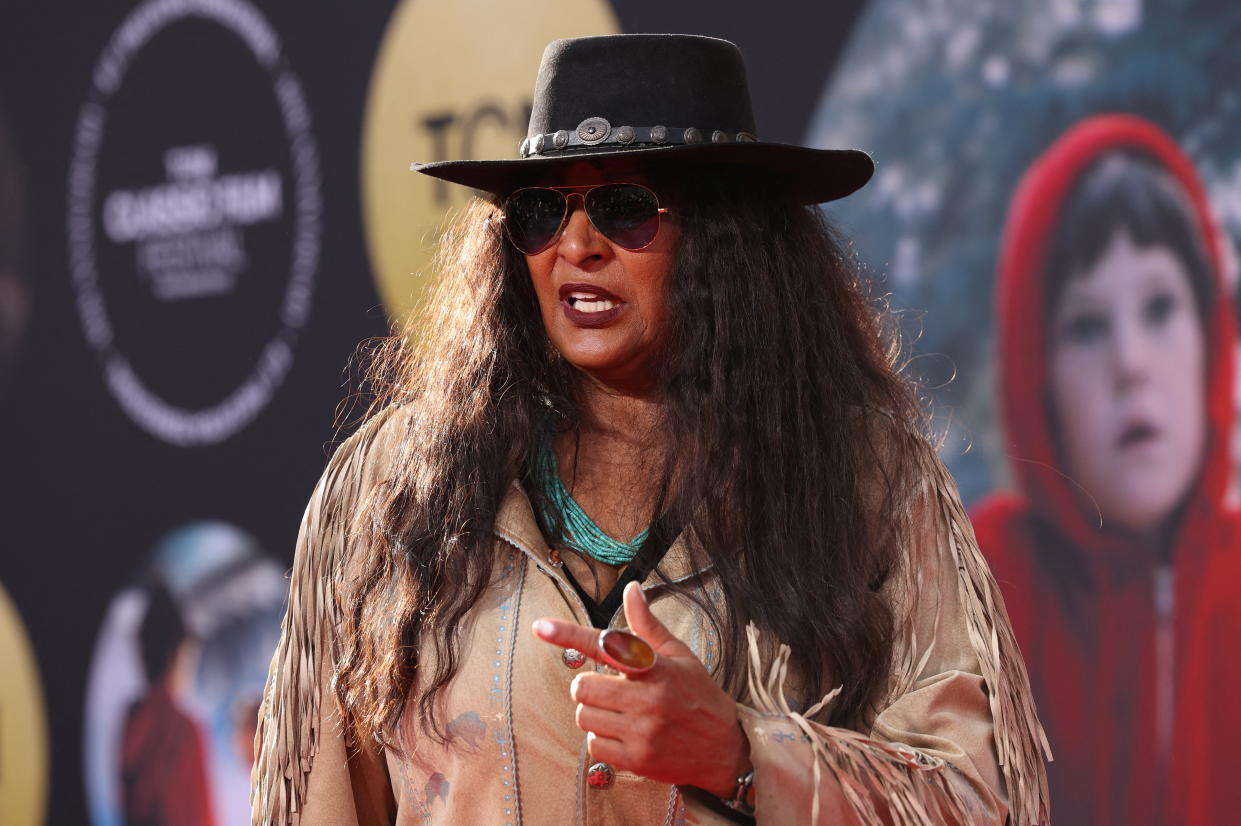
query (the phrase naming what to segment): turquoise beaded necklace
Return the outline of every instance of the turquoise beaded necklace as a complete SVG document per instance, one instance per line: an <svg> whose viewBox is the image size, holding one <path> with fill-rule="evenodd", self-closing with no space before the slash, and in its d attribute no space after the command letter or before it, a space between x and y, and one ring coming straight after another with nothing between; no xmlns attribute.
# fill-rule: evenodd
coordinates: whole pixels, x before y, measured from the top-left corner
<svg viewBox="0 0 1241 826"><path fill-rule="evenodd" d="M587 554L597 560L610 565L624 565L632 561L648 537L650 529L646 529L627 543L618 541L604 533L573 498L561 480L552 443L552 428L549 424L539 427L531 463L532 478L561 517L563 528L561 540L568 548ZM553 516L545 505L542 516L545 525L555 524Z"/></svg>

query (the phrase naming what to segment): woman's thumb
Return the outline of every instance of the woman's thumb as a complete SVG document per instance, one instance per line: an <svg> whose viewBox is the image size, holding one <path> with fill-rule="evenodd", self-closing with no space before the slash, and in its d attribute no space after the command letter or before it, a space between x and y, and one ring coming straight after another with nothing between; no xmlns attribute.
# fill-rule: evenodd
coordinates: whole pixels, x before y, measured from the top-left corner
<svg viewBox="0 0 1241 826"><path fill-rule="evenodd" d="M627 622L631 631L648 642L661 655L680 655L691 652L678 638L673 635L651 611L640 585L636 581L628 584L624 591L624 609Z"/></svg>

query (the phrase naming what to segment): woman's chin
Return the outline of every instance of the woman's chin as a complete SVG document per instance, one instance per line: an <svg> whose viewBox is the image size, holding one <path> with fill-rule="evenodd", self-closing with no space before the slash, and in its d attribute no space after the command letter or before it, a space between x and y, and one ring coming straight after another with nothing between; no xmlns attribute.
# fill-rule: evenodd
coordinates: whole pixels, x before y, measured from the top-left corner
<svg viewBox="0 0 1241 826"><path fill-rule="evenodd" d="M584 329L568 327L559 330L552 343L561 354L574 366L586 372L593 372L610 369L620 365L632 354L635 348L623 331L615 328Z"/></svg>
<svg viewBox="0 0 1241 826"><path fill-rule="evenodd" d="M647 360L630 350L609 350L603 351L592 349L578 351L571 348L563 348L560 352L573 367L603 385L619 389L636 390L647 388L653 384L653 372L648 365Z"/></svg>

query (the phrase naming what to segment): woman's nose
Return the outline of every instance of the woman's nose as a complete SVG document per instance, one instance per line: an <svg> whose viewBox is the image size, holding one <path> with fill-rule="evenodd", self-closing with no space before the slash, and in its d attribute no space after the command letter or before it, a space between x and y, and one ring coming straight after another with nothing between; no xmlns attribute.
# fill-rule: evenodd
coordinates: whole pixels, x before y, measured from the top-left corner
<svg viewBox="0 0 1241 826"><path fill-rule="evenodd" d="M568 201L568 215L559 246L559 254L571 263L580 264L593 259L601 259L609 255L611 249L604 238L595 228L586 214L584 207L584 201L580 193L570 193Z"/></svg>

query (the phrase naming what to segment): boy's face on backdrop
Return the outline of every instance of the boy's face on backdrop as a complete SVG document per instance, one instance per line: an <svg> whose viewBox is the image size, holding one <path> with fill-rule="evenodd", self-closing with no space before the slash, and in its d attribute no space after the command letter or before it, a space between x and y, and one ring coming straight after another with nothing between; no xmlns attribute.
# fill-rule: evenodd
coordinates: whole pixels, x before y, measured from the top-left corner
<svg viewBox="0 0 1241 826"><path fill-rule="evenodd" d="M1066 472L1089 493L1102 513L1104 524L1144 534L1158 528L1190 487L1199 471L1205 439L1205 343L1188 271L1167 246L1137 247L1125 229L1116 230L1102 257L1090 269L1070 277L1054 311L1049 332L1049 382Z"/></svg>

